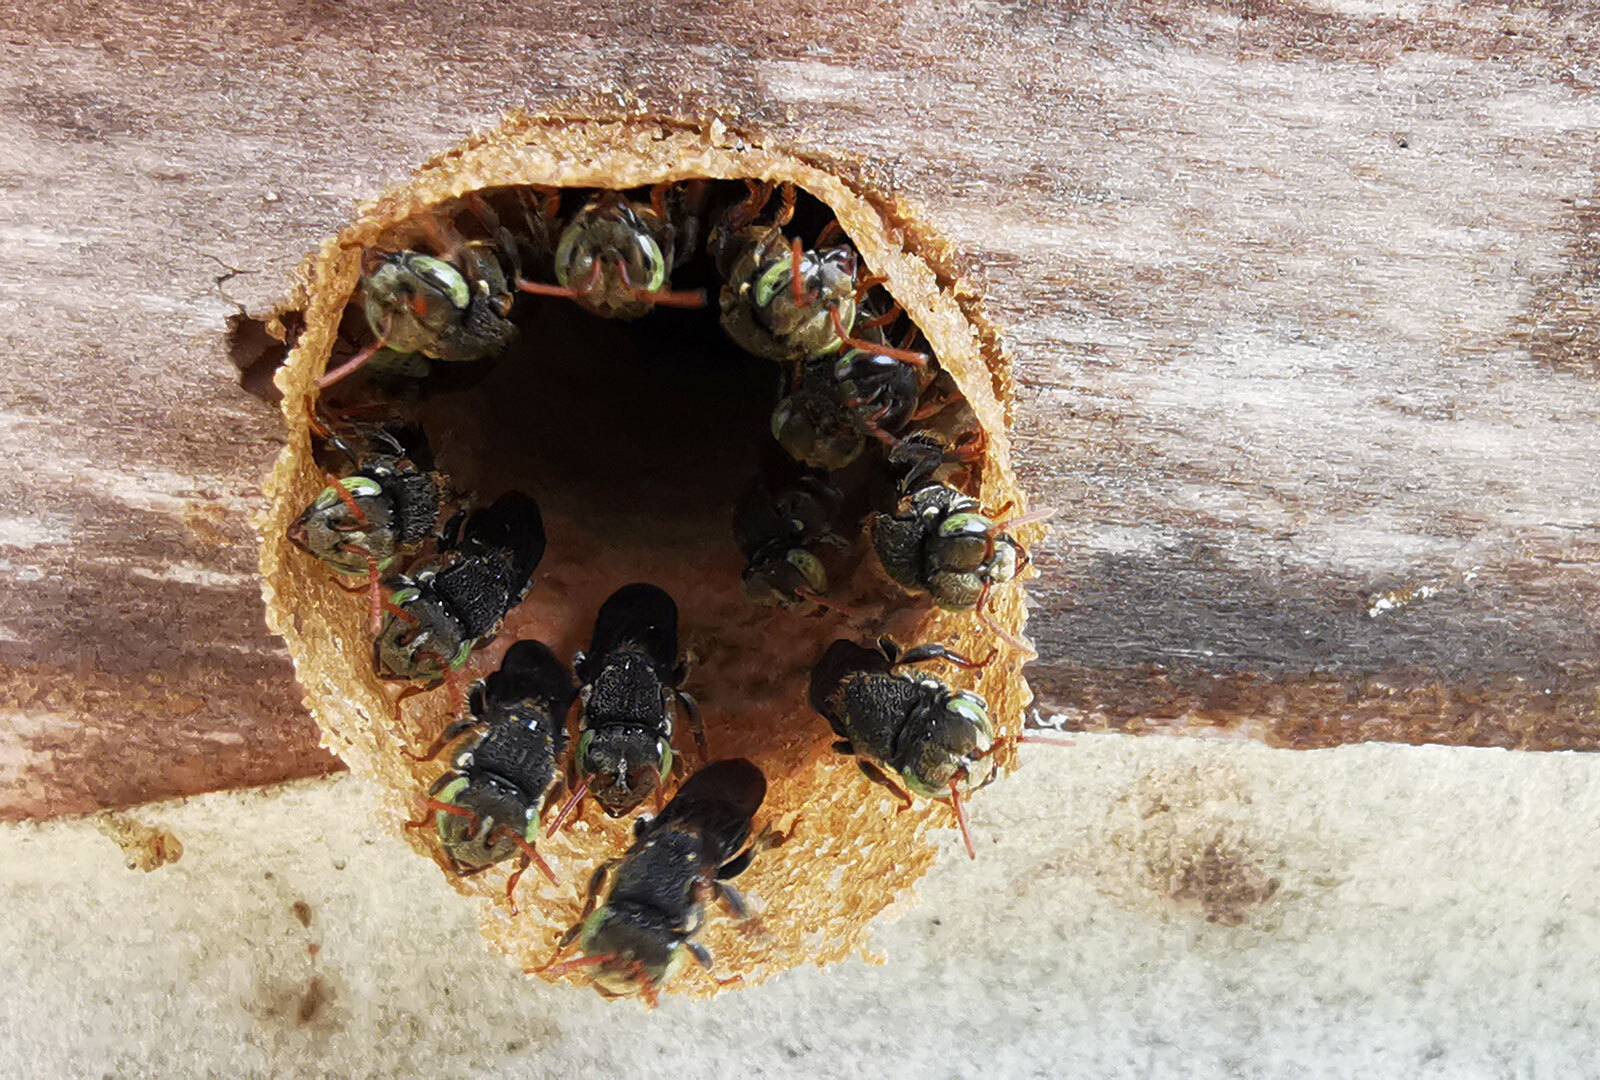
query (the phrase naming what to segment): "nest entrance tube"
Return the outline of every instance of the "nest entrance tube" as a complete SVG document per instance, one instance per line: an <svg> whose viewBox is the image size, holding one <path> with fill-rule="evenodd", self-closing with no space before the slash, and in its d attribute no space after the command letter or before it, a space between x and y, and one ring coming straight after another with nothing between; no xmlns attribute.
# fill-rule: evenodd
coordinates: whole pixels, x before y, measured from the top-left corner
<svg viewBox="0 0 1600 1080"><path fill-rule="evenodd" d="M721 332L711 272L693 269L673 287L706 287L707 309L662 308L635 322L601 319L558 297L525 297L517 303L518 338L499 357L430 383L395 407L425 430L441 470L479 506L513 487L535 496L543 512L549 547L528 596L469 663L467 678L484 677L513 641L537 637L566 659L587 642L599 604L622 584L644 580L665 588L679 603L681 646L692 658L686 687L701 703L712 758L748 757L766 772L770 792L755 825L792 819L794 837L759 856L738 883L762 918L754 931L713 909L698 939L714 955L718 978L741 974L747 984L802 962L836 960L857 949L867 921L910 887L953 836L925 834L952 827L949 804L920 801L907 813L829 747L835 736L805 700L808 674L832 639L892 636L904 645L932 641L980 658L997 646L997 660L979 673L935 669L946 682L984 695L998 735L1017 734L1030 695L1019 673L1024 657L967 613L942 611L889 583L866 550L848 591L849 611L756 608L743 595L731 523L734 501L757 470L786 368L744 352ZM519 119L430 163L408 184L373 203L311 262L296 307L306 326L280 377L289 442L267 485L261 556L269 624L285 638L326 744L383 791L383 816L398 828L448 762L414 763L401 751L424 748L449 722L450 696L442 690L410 696L395 721L395 686L374 676L364 602L285 538L287 528L324 483L309 428L318 375L350 347L339 343L368 252L423 245L428 216L457 212L465 194L523 186L623 190L688 179L792 182L833 219L917 328L988 438L971 492L987 507L1022 506L1010 469L1005 422L1011 376L979 305L941 265L941 243L893 201L787 151L753 146L711 125L629 121ZM452 883L484 899L484 935L529 967L540 966L578 915L591 870L627 849L633 818L608 819L592 804L577 823L539 845L562 883L524 875L515 917L503 897L507 864ZM992 617L1014 635L1024 618L1020 584L996 590ZM714 994L719 983L691 966L668 990ZM412 846L446 866L432 833L407 831ZM677 747L695 764L692 740L680 724Z"/></svg>

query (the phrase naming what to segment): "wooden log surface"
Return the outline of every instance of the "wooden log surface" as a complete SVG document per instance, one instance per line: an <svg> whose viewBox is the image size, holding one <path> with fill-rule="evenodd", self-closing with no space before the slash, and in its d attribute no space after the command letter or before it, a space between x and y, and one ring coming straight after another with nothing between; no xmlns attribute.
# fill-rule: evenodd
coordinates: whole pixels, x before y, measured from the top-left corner
<svg viewBox="0 0 1600 1080"><path fill-rule="evenodd" d="M262 625L249 518L281 427L235 366L258 355L248 336L230 342L228 316L270 311L305 253L342 225L353 205L510 109L713 113L765 137L865 162L877 180L912 200L964 257L1017 361L1019 468L1034 501L1060 509L1034 588L1039 707L1086 728L1226 731L1299 747L1378 738L1537 748L1595 747L1600 261L1596 8L1556 3L890 3L673 5L551 0L484 6L289 3L65 5L13 0L0 25L0 449L0 818L67 812L327 770L283 652Z"/></svg>

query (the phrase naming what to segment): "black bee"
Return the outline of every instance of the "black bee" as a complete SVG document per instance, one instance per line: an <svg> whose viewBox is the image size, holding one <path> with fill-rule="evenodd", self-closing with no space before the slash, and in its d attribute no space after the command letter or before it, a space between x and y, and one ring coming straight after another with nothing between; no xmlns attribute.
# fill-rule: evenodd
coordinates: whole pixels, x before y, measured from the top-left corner
<svg viewBox="0 0 1600 1080"><path fill-rule="evenodd" d="M428 218L428 224L439 236L440 249L450 252L444 259L409 249L387 254L369 253L369 264L360 283L363 313L375 341L318 379L319 388L339 381L382 354L414 375L427 372L427 364L405 369L404 358L412 354L448 362L477 361L500 353L517 335L510 317L514 299L511 283L521 275L517 244L479 199L471 206L484 221L493 239L466 241L455 238L438 218Z"/></svg>
<svg viewBox="0 0 1600 1080"><path fill-rule="evenodd" d="M949 800L970 856L976 858L961 799L993 779L995 736L984 699L968 690L956 691L937 678L922 673L896 670L931 659L943 659L963 668L980 668L989 661L974 662L938 644L925 644L903 652L885 636L871 649L846 639L835 640L812 671L809 696L811 707L828 721L840 740L833 745L837 752L856 755L863 774L893 792L909 808L912 797L884 772L885 767L898 775L910 792L931 799Z"/></svg>
<svg viewBox="0 0 1600 1080"><path fill-rule="evenodd" d="M766 835L747 847L754 817L764 800L767 784L760 769L745 759L711 762L688 779L658 816L636 822L634 843L621 858L601 865L592 876L581 920L563 935L556 955L578 940L584 956L558 965L553 961L542 970L555 975L579 968L594 968L593 980L607 997L641 992L654 1007L658 989L675 975L691 955L708 971L712 961L706 949L692 940L704 921L706 901L720 898L739 918L748 917L741 897L726 881L745 871L758 849L782 842ZM609 877L604 903L596 906Z"/></svg>
<svg viewBox="0 0 1600 1080"><path fill-rule="evenodd" d="M880 352L852 348L841 355L817 357L802 365L798 386L778 403L771 416L773 438L798 462L831 471L844 468L859 457L870 437L893 446L896 433L917 414L918 401L925 383L924 370Z"/></svg>
<svg viewBox="0 0 1600 1080"><path fill-rule="evenodd" d="M764 477L753 482L736 501L734 513L734 537L747 564L741 579L746 598L760 606L791 606L808 600L822 604L831 583L828 564L836 553L849 552L855 545L839 532L845 521L844 495L825 473L808 470L785 481Z"/></svg>
<svg viewBox="0 0 1600 1080"><path fill-rule="evenodd" d="M862 294L879 282L861 278L859 256L834 225L820 234L815 249L806 249L799 237L788 238L782 230L793 219L796 194L793 185L782 185L782 206L770 224L754 224L772 193L772 185L747 181L750 197L728 210L707 242L725 282L720 294L721 322L731 339L752 354L779 362L797 362L832 354L849 347L883 351L908 363L926 366L927 356L852 337ZM829 242L834 235L842 237L838 243Z"/></svg>
<svg viewBox="0 0 1600 1080"><path fill-rule="evenodd" d="M554 883L556 878L535 847L544 800L567 744L566 716L578 692L571 673L545 644L527 639L509 647L497 672L474 684L468 696L470 716L448 726L421 761L435 757L444 746L475 727L484 729L455 756L453 767L429 788L424 819L407 824L420 829L436 818L440 839L456 873L473 873L522 852L522 864L508 878L506 889L515 913L514 888L531 861Z"/></svg>
<svg viewBox="0 0 1600 1080"><path fill-rule="evenodd" d="M652 584L623 585L603 604L597 616L589 650L576 654L574 665L581 687L582 710L573 766L579 780L551 831L557 831L587 793L591 793L611 817L619 816L632 810L659 788L673 766L674 701L684 705L703 759L705 755L704 735L693 699L679 688L688 668L677 652L677 606L668 593Z"/></svg>
<svg viewBox="0 0 1600 1080"><path fill-rule="evenodd" d="M396 433L379 427L361 429L367 446L359 452L317 420L313 428L355 467L344 477L327 474L327 485L287 530L289 540L340 573L367 577L373 633L377 632L381 610L380 574L391 567L395 560L438 533L444 490L444 479L433 469L431 453L420 429L404 429L410 445L403 443Z"/></svg>
<svg viewBox="0 0 1600 1080"><path fill-rule="evenodd" d="M553 260L557 286L517 279L516 288L529 293L567 297L598 316L633 320L648 313L657 305L700 307L707 302L703 291L671 291L669 276L693 250L698 194L705 185L662 185L653 188L649 204L634 201L617 191L600 191L572 216L557 238Z"/></svg>
<svg viewBox="0 0 1600 1080"><path fill-rule="evenodd" d="M531 496L511 490L469 518L459 538L445 537L439 557L393 581L394 590L383 606L386 614L374 644L374 669L380 677L415 680L452 679L474 649L492 635L506 615L525 597L545 548L545 534L538 505Z"/></svg>

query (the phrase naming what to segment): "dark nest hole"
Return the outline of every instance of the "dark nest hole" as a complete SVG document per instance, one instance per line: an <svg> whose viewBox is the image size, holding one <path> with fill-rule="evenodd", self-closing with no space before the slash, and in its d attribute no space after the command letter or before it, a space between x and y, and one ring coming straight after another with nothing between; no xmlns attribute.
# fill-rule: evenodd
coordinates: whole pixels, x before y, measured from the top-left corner
<svg viewBox="0 0 1600 1080"><path fill-rule="evenodd" d="M846 635L865 642L887 632L902 640L930 605L901 591L879 571L863 528L848 531L854 546L828 593L834 610L807 604L788 609L755 606L741 591L743 562L732 531L734 502L764 466L784 457L770 436L770 413L789 382L789 367L745 353L721 329L716 301L721 280L702 252L672 274L673 289L705 289L707 305L696 309L659 308L636 320L603 319L562 298L522 295L516 300L517 339L498 357L466 364L435 363L425 379L363 374L334 386L322 399L335 407L389 402L397 415L421 424L442 472L472 505L485 505L505 490L521 489L539 500L549 543L526 600L510 614L493 642L473 653L466 674L475 679L492 671L511 642L536 637L567 659L587 645L596 610L617 587L642 580L665 588L680 605L680 645L691 660L686 686L702 707L711 758L750 757L776 782L827 749L833 734L805 701L810 670L832 639ZM448 721L448 696L443 690L406 703L399 738L424 746ZM883 462L875 444L836 480L863 517ZM356 301L346 309L330 370L371 337ZM832 217L821 202L802 194L790 232L811 243ZM412 219L385 248L429 246ZM697 758L686 725L680 723L674 739L691 770ZM476 221L465 209L449 220L464 236L473 237ZM516 206L503 191L489 198L507 220ZM437 763L417 768L418 791L439 772ZM718 194L743 198L744 184L723 181ZM568 190L563 213L577 208L586 192Z"/></svg>

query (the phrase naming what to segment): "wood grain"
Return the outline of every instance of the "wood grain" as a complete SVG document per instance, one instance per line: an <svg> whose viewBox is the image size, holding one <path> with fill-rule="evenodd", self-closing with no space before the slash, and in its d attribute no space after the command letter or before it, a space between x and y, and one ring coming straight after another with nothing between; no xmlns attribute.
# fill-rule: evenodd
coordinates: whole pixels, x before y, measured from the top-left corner
<svg viewBox="0 0 1600 1080"><path fill-rule="evenodd" d="M1019 465L1034 500L1060 508L1035 591L1040 707L1088 728L1222 730L1298 747L1372 738L1585 749L1596 745L1597 353L1600 276L1596 11L1544 5L1015 3L719 5L532 3L462 9L254 2L186 8L139 1L122 5L13 3L0 28L0 448L0 817L70 812L328 769L280 648L261 625L249 517L280 432L272 410L240 388L225 319L270 310L305 253L341 226L353 205L511 108L715 112L736 125L852 160L915 203L965 258L1017 360Z"/></svg>

